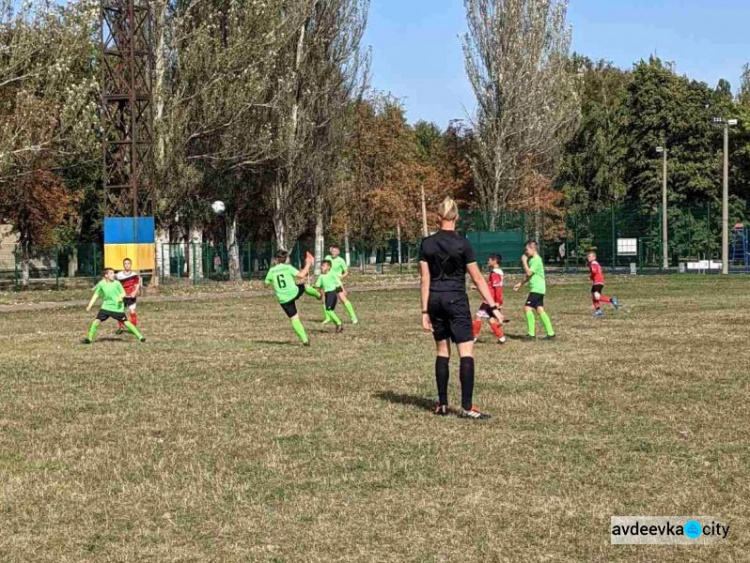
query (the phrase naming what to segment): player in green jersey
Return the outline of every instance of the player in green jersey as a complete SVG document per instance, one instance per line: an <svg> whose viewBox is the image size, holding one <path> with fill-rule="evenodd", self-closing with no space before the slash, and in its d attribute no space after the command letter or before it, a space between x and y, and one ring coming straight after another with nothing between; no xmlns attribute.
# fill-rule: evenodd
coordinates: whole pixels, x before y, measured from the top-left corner
<svg viewBox="0 0 750 563"><path fill-rule="evenodd" d="M331 271L338 276L341 282L350 274L345 259L340 256L340 248L334 245L329 248L330 254L325 257L331 264ZM341 300L350 317L353 324L358 324L358 318L343 286L342 282L337 293L337 297ZM323 324L330 322L328 315L326 314ZM324 313L327 313L327 309L324 308Z"/></svg>
<svg viewBox="0 0 750 563"><path fill-rule="evenodd" d="M138 338L140 342L145 342L145 339L135 326L126 318L124 304L124 300L126 293L123 287L119 281L115 279L115 271L111 268L106 268L104 272L104 278L94 287L94 293L86 309L89 312L99 297L103 299L102 305L96 317L90 326L87 337L83 340L84 344L91 344L94 340L96 333L101 322L105 321L110 317L120 322L133 334Z"/></svg>
<svg viewBox="0 0 750 563"><path fill-rule="evenodd" d="M338 294L341 290L340 279L332 270L332 264L330 260L326 259L321 264L321 273L315 285L320 291L325 300L325 306L326 320L331 321L336 325L336 332L339 333L343 332L343 325L340 319L335 313L335 309L338 299Z"/></svg>
<svg viewBox="0 0 750 563"><path fill-rule="evenodd" d="M314 257L308 252L303 270L298 270L289 263L289 252L281 249L276 255L276 264L269 270L265 279L265 284L272 287L280 305L287 315L297 335L305 346L309 346L309 340L304 327L299 317L296 305L296 301L306 293L321 300L320 294L314 288L306 286L304 282L314 261Z"/></svg>
<svg viewBox="0 0 750 563"><path fill-rule="evenodd" d="M525 253L522 257L522 263L525 274L524 280L514 286L514 291L519 291L523 285L528 283L530 291L524 308L528 327L528 333L525 340L535 340L535 322L534 311L536 311L546 331L546 339L551 340L555 338L555 333L549 317L544 309L544 298L546 294L546 286L544 266L541 258L538 253L537 242L528 240L525 247Z"/></svg>

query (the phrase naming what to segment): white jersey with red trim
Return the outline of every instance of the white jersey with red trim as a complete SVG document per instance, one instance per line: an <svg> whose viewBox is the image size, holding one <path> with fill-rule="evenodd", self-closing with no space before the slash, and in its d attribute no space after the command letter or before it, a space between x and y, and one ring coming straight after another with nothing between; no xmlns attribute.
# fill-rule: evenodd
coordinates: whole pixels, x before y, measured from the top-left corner
<svg viewBox="0 0 750 563"><path fill-rule="evenodd" d="M141 281L139 273L131 270L130 272L121 271L116 274L116 279L120 282L128 297L135 297L135 291L138 285L139 286Z"/></svg>

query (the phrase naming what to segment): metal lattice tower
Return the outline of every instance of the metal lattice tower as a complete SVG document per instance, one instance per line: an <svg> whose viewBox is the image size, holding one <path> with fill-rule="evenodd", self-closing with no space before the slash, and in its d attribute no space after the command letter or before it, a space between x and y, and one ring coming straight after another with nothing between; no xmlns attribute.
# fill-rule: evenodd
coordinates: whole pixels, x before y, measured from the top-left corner
<svg viewBox="0 0 750 563"><path fill-rule="evenodd" d="M152 166L152 61L153 47L150 10L147 0L101 0L101 41L100 45L102 92L101 104L103 128L103 175L105 215L124 217L149 216L153 214L153 183L150 177Z"/></svg>

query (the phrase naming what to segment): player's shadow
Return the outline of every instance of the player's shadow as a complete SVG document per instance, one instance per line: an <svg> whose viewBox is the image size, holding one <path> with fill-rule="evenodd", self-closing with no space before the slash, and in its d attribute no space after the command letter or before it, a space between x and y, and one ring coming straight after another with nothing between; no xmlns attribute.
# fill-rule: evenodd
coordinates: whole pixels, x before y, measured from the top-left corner
<svg viewBox="0 0 750 563"><path fill-rule="evenodd" d="M298 342L287 341L283 341L261 340L254 340L253 342L257 344L269 345L282 346L298 346Z"/></svg>
<svg viewBox="0 0 750 563"><path fill-rule="evenodd" d="M435 401L420 396L395 393L391 391L381 391L374 394L374 398L400 405L411 406L423 410L432 411L435 407Z"/></svg>
<svg viewBox="0 0 750 563"><path fill-rule="evenodd" d="M100 337L96 339L96 342L116 342L121 343L125 342L125 339L116 337Z"/></svg>

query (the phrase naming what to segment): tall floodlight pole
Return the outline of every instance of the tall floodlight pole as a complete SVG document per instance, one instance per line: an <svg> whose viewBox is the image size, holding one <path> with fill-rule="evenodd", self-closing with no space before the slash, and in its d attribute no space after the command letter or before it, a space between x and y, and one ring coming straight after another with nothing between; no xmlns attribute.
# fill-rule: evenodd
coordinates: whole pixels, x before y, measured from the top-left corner
<svg viewBox="0 0 750 563"><path fill-rule="evenodd" d="M151 17L148 0L102 0L100 5L101 107L103 130L103 178L105 216L124 217L152 216L153 212L153 184L148 178L152 153L152 77L153 41L151 33Z"/></svg>
<svg viewBox="0 0 750 563"><path fill-rule="evenodd" d="M665 143L665 146L656 148L657 153L661 153L663 157L662 184L662 237L663 259L663 269L666 270L669 268L668 231L667 198L667 175L668 171L667 166L667 162L668 150Z"/></svg>
<svg viewBox="0 0 750 563"><path fill-rule="evenodd" d="M723 126L724 133L723 138L723 182L722 205L722 274L727 275L729 272L729 128L737 125L738 120L734 119L714 118L714 123Z"/></svg>

